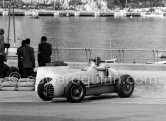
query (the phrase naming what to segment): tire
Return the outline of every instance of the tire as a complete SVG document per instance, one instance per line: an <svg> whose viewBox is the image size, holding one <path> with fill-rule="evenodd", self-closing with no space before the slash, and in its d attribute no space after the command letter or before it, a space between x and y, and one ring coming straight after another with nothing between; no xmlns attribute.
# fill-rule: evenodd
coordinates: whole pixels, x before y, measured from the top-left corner
<svg viewBox="0 0 166 121"><path fill-rule="evenodd" d="M1 87L16 87L17 85L17 83L13 81L5 81L1 83Z"/></svg>
<svg viewBox="0 0 166 121"><path fill-rule="evenodd" d="M35 89L35 87L18 87L17 86L16 91L34 91Z"/></svg>
<svg viewBox="0 0 166 121"><path fill-rule="evenodd" d="M18 82L17 85L19 87L34 87L35 85L35 83L33 82Z"/></svg>
<svg viewBox="0 0 166 121"><path fill-rule="evenodd" d="M34 72L30 74L29 77L29 78L34 79L36 78L36 74L38 73Z"/></svg>
<svg viewBox="0 0 166 121"><path fill-rule="evenodd" d="M85 85L81 82L77 80L75 81L70 81L67 85L65 89L65 96L69 102L73 103L77 103L81 102L84 98L86 93L86 89Z"/></svg>
<svg viewBox="0 0 166 121"><path fill-rule="evenodd" d="M12 72L10 73L9 77L15 77L19 79L21 78L21 76L19 72L19 69L16 67L12 66L11 69Z"/></svg>
<svg viewBox="0 0 166 121"><path fill-rule="evenodd" d="M16 91L16 87L2 87L1 86L0 91Z"/></svg>
<svg viewBox="0 0 166 121"><path fill-rule="evenodd" d="M44 89L44 85L53 79L50 78L48 77L43 79L42 79L38 85L37 92L40 98L45 101L49 101L53 99L53 97L49 97L45 94Z"/></svg>
<svg viewBox="0 0 166 121"><path fill-rule="evenodd" d="M116 86L116 90L119 96L123 98L126 98L131 96L133 92L134 88L134 79L129 75L122 75L118 81L117 80Z"/></svg>
<svg viewBox="0 0 166 121"><path fill-rule="evenodd" d="M19 72L19 69L17 67L11 66L12 73L13 72Z"/></svg>
<svg viewBox="0 0 166 121"><path fill-rule="evenodd" d="M9 77L9 76L12 72L12 70L8 65L4 64L3 69L3 79L5 77Z"/></svg>
<svg viewBox="0 0 166 121"><path fill-rule="evenodd" d="M14 77L18 79L18 80L21 79L21 75L17 72L13 72L8 76L10 77Z"/></svg>

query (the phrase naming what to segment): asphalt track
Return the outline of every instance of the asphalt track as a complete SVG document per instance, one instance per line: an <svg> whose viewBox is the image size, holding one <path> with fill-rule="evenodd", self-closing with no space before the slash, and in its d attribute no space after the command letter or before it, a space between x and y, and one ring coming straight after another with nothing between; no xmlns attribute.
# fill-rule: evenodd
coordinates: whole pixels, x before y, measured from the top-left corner
<svg viewBox="0 0 166 121"><path fill-rule="evenodd" d="M135 89L133 95L129 98L120 98L115 94L106 94L96 97L92 96L90 97L86 97L84 101L80 103L71 103L67 102L65 98L58 99L56 98L52 101L45 102L39 99L36 92L26 92L12 91L14 92L2 91L0 93L0 121L86 121L84 120L91 121L164 121L166 118L165 114L166 110L166 76L165 71L126 71L121 70L120 73L126 73L130 74L134 77L135 81Z"/></svg>

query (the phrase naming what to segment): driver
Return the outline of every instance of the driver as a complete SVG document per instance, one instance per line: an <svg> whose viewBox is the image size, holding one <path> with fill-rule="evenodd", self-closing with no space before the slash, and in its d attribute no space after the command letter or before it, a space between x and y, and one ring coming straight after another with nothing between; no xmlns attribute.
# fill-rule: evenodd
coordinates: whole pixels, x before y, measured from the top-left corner
<svg viewBox="0 0 166 121"><path fill-rule="evenodd" d="M107 77L108 75L108 68L106 64L105 63L101 63L101 61L100 57L95 57L91 63L91 66L95 68L95 69L99 71L99 76L103 77Z"/></svg>

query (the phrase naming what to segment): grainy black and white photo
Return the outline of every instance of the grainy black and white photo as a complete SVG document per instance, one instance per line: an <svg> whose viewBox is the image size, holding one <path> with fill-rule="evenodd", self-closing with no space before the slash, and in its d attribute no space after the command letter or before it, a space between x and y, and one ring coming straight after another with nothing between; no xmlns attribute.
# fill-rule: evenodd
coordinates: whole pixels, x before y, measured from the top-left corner
<svg viewBox="0 0 166 121"><path fill-rule="evenodd" d="M166 108L166 20L166 0L0 0L0 121L164 121L166 118L165 114Z"/></svg>

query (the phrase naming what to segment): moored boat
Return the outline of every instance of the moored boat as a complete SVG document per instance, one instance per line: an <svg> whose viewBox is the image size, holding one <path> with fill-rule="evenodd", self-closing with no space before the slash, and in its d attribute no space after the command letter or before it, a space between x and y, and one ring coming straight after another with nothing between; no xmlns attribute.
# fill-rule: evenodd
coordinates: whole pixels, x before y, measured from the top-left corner
<svg viewBox="0 0 166 121"><path fill-rule="evenodd" d="M140 15L143 17L163 17L163 12L157 13L159 12L144 12Z"/></svg>

